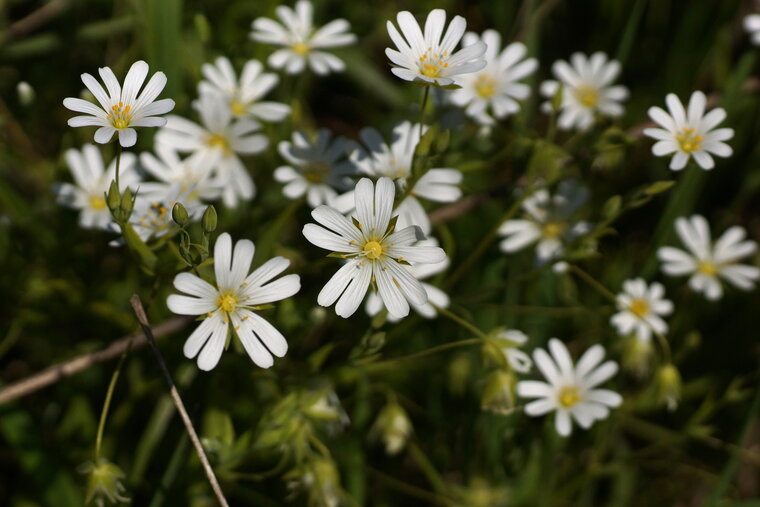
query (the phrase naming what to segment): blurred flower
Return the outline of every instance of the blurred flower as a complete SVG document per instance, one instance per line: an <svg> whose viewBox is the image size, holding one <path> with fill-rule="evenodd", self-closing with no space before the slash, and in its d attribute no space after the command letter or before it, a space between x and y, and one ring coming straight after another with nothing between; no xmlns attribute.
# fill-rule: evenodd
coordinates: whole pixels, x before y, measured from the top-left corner
<svg viewBox="0 0 760 507"><path fill-rule="evenodd" d="M399 191L406 191L407 179L411 176L412 164L415 150L420 138L420 125L404 121L394 127L391 145L386 144L378 131L372 128L364 128L360 133L361 139L368 150L358 149L352 153L351 159L360 171L372 177L387 177L394 180ZM458 186L462 180L461 171L449 168L434 168L428 170L415 184L405 199L398 204L394 212L399 216L398 227L402 228L412 225L418 225L425 235L431 232L431 225L427 214L417 198L422 198L437 202L455 202L461 197L462 191ZM347 192L332 203L343 213L347 213L353 209L353 195ZM424 126L422 133L426 131Z"/></svg>
<svg viewBox="0 0 760 507"><path fill-rule="evenodd" d="M20 81L17 85L16 89L19 101L22 105L27 106L33 103L35 99L36 94L34 89L28 82L24 81Z"/></svg>
<svg viewBox="0 0 760 507"><path fill-rule="evenodd" d="M284 336L267 321L251 310L261 310L260 306L290 297L300 290L299 275L289 274L274 281L270 281L287 268L290 262L282 257L274 257L248 275L254 252L254 243L248 240L238 240L233 253L231 236L224 232L216 240L214 251L215 287L194 274L185 272L177 275L173 281L176 289L192 296L172 294L167 298L167 305L172 312L183 315L206 315L201 323L185 342L184 353L189 359L198 356L197 362L200 369L208 371L216 366L225 347L230 321L236 334L255 364L263 368L267 368L273 365L273 355L283 357L287 351L288 346Z"/></svg>
<svg viewBox="0 0 760 507"><path fill-rule="evenodd" d="M275 11L282 24L268 18L258 18L253 21L250 37L254 40L283 47L269 56L268 63L271 67L278 69L284 68L286 73L295 74L303 71L307 63L316 74L325 75L332 71L342 71L345 67L344 62L332 54L321 49L350 45L356 41L356 36L348 32L350 25L345 19L337 19L318 29L313 28L313 6L308 0L298 0L294 9L280 4Z"/></svg>
<svg viewBox="0 0 760 507"><path fill-rule="evenodd" d="M116 465L101 457L97 462L88 462L84 463L78 467L78 471L88 475L85 505L93 501L100 507L104 506L107 499L109 504L126 503L130 503L130 498L123 496L126 490L122 482L126 477L123 471Z"/></svg>
<svg viewBox="0 0 760 507"><path fill-rule="evenodd" d="M515 375L511 372L500 369L492 371L485 380L485 385L481 397L481 409L486 410L501 415L507 415L512 413L515 407L515 399L514 395L515 383Z"/></svg>
<svg viewBox="0 0 760 507"><path fill-rule="evenodd" d="M555 427L560 436L569 436L572 430L571 417L583 428L587 429L597 420L605 419L609 413L609 408L619 406L622 402L622 397L613 391L595 387L613 377L619 368L615 361L608 361L598 365L603 360L605 352L601 345L594 345L585 352L575 366L565 345L559 339L551 338L548 347L552 357L544 350L539 348L533 353L535 363L547 381L520 381L517 386L517 392L520 397L540 398L525 405L525 413L531 416L539 416L556 410Z"/></svg>
<svg viewBox="0 0 760 507"><path fill-rule="evenodd" d="M484 68L486 63L483 57L486 50L485 42L479 41L458 51L454 51L466 29L466 20L460 16L455 16L451 21L444 36L443 33L447 13L442 9L433 9L428 15L425 23L424 36L414 16L408 10L397 13L397 21L401 34L391 21L387 21L387 29L390 37L397 49L386 48L385 53L394 66L391 70L393 74L402 79L429 85L444 86L454 85L454 78L459 75L478 71Z"/></svg>
<svg viewBox="0 0 760 507"><path fill-rule="evenodd" d="M306 416L314 420L319 421L326 422L329 434L335 435L350 423L349 416L343 408L337 395L333 389L323 389L316 391L308 392L302 395L300 405L303 412Z"/></svg>
<svg viewBox="0 0 760 507"><path fill-rule="evenodd" d="M760 14L751 14L743 17L743 25L745 30L750 34L750 38L753 44L760 45Z"/></svg>
<svg viewBox="0 0 760 507"><path fill-rule="evenodd" d="M635 334L638 339L644 341L650 341L653 330L663 335L668 331L668 326L660 316L672 314L673 308L672 302L664 298L664 288L662 284L654 282L648 287L644 279L639 278L627 280L623 283L624 292L617 295L617 306L620 311L611 317L611 324L616 327L619 334L626 335Z"/></svg>
<svg viewBox="0 0 760 507"><path fill-rule="evenodd" d="M512 369L520 373L525 373L529 372L532 366L532 362L529 356L517 347L526 344L528 340L527 335L519 330L511 329L509 330L504 330L498 333L495 339L509 364Z"/></svg>
<svg viewBox="0 0 760 507"><path fill-rule="evenodd" d="M101 152L93 145L87 144L82 147L81 151L70 149L66 151L65 158L73 177L75 185L68 183L57 183L54 187L59 203L65 206L80 210L79 223L82 228L91 228L108 229L112 219L105 197L111 183L115 177L116 160L113 160L105 171ZM136 189L140 179L134 168L136 157L130 153L124 153L121 158L120 165L120 191L124 191L128 187Z"/></svg>
<svg viewBox="0 0 760 507"><path fill-rule="evenodd" d="M730 227L713 245L711 240L710 227L705 218L699 215L694 215L688 218L681 217L676 220L675 225L677 233L689 252L671 247L661 247L658 251L658 257L663 263L661 268L664 273L671 276L691 275L689 285L694 291L704 293L708 300L719 300L723 294L721 278L742 290L753 290L754 282L760 279L760 269L754 266L738 264L737 261L754 253L758 244L750 240L744 241L746 230L739 226Z"/></svg>
<svg viewBox="0 0 760 507"><path fill-rule="evenodd" d="M215 94L204 94L194 103L202 122L202 126L175 115L169 116L167 124L157 135L157 142L173 148L182 153L192 153L200 158L198 165L212 167L212 178L223 187L222 198L227 207L236 207L238 199L249 200L254 196L255 190L254 182L238 156L262 152L268 146L268 139L264 135L256 133L260 127L259 123L249 118L234 119L230 108L225 105L222 98Z"/></svg>
<svg viewBox="0 0 760 507"><path fill-rule="evenodd" d="M345 190L351 187L351 180L347 177L355 171L354 166L346 160L351 144L344 138L331 139L331 133L325 129L319 129L316 139L310 139L302 132L293 132L293 142L281 141L277 147L281 155L290 165L278 167L273 174L276 181L286 184L283 189L283 194L290 199L296 199L306 194L309 205L313 208L323 204L327 204L337 196L336 189Z"/></svg>
<svg viewBox="0 0 760 507"><path fill-rule="evenodd" d="M316 507L337 507L345 496L340 486L340 479L337 468L331 460L324 458L318 458L304 463L286 473L283 477L287 482L287 487L292 493L291 497L303 492L308 495L308 505Z"/></svg>
<svg viewBox="0 0 760 507"><path fill-rule="evenodd" d="M390 400L380 411L371 431L381 439L384 444L386 454L391 455L395 455L405 448L413 429L411 422L405 410L395 400Z"/></svg>
<svg viewBox="0 0 760 507"><path fill-rule="evenodd" d="M143 61L137 61L130 67L122 88L111 69L107 67L100 68L99 73L108 91L107 93L92 75L84 73L81 77L84 84L96 98L102 108L82 99L68 97L62 102L65 107L76 112L86 113L86 115L73 117L67 121L70 127L98 126L94 136L95 142L103 144L110 142L114 133L118 132L119 143L124 147L132 147L138 138L134 127L163 127L168 120L159 116L171 111L176 103L171 99L155 100L166 85L166 77L163 72L155 72L139 96L138 95L148 73L148 64Z"/></svg>
<svg viewBox="0 0 760 507"><path fill-rule="evenodd" d="M453 485L452 490L456 498L451 505L454 507L504 507L511 505L509 491L507 487L489 483L486 479L476 476L470 480L467 486L459 486Z"/></svg>
<svg viewBox="0 0 760 507"><path fill-rule="evenodd" d="M455 81L461 88L451 92L450 101L460 107L466 107L465 112L482 125L491 125L495 123L489 112L499 120L519 111L520 106L517 100L525 100L530 95L530 87L520 81L534 72L538 66L538 61L534 58L524 59L527 52L526 46L519 42L512 43L499 52L501 45L501 36L497 31L489 29L483 32L482 37L470 31L464 35L463 46L468 47L482 40L487 46L485 57L487 66L479 72L466 74L456 77Z"/></svg>
<svg viewBox="0 0 760 507"><path fill-rule="evenodd" d="M197 153L182 160L177 153L175 149L165 144L157 143L155 147L156 156L146 151L140 155L140 166L156 178L159 182L145 182L141 184L139 196L152 200L164 200L160 198L170 193L173 186L179 185L179 194L186 194L187 201L182 201L185 205L194 206L202 201L216 200L221 194L222 187L219 181L211 177L211 167L207 165L208 159Z"/></svg>
<svg viewBox="0 0 760 507"><path fill-rule="evenodd" d="M138 236L144 241L154 238L158 238L178 229L172 217L172 210L175 204L179 203L183 205L189 219L199 220L205 208L197 197L198 193L194 186L189 186L177 183L154 186L149 193L139 193L134 204L134 209L129 220Z"/></svg>
<svg viewBox="0 0 760 507"><path fill-rule="evenodd" d="M622 367L636 376L640 378L644 378L649 375L652 367L655 351L652 341L643 341L635 336L628 336L624 341L624 347L622 355Z"/></svg>
<svg viewBox="0 0 760 507"><path fill-rule="evenodd" d="M670 412L676 410L681 397L682 382L680 374L677 368L672 364L666 364L659 369L656 378L656 385L658 401L666 406Z"/></svg>
<svg viewBox="0 0 760 507"><path fill-rule="evenodd" d="M589 191L575 181L563 181L553 196L545 189L538 190L523 201L522 208L525 212L525 218L509 220L501 224L498 233L506 238L500 242L500 249L507 253L519 251L535 243L537 260L541 265L554 260L564 254L564 246L572 242L590 230L591 224L584 221L573 222L573 218L589 196Z"/></svg>
<svg viewBox="0 0 760 507"><path fill-rule="evenodd" d="M553 74L559 81L549 80L542 83L541 94L551 100L562 86L562 92L559 116L557 122L558 127L565 130L575 128L584 130L593 125L595 114L612 117L622 116L624 112L621 102L627 99L629 94L627 88L619 85L611 86L612 82L618 77L621 68L619 62L609 59L604 52L597 52L590 56L579 53L571 54L570 63L562 60L555 62L552 67ZM541 105L544 113L552 113L554 109L550 100Z"/></svg>
<svg viewBox="0 0 760 507"><path fill-rule="evenodd" d="M651 119L664 128L644 128L644 134L657 140L652 149L652 153L657 156L665 156L675 153L671 160L670 170L683 170L691 156L702 169L708 170L714 168L714 161L710 154L724 158L732 155L732 148L723 142L732 138L734 134L733 129L727 128L713 129L727 117L724 108L715 108L705 115L706 97L701 91L692 92L687 112L677 96L671 93L665 97L669 113L658 107L651 107L648 112Z"/></svg>
<svg viewBox="0 0 760 507"><path fill-rule="evenodd" d="M443 308L448 308L450 301L448 295L440 289L427 283L421 282L422 287L426 290L428 301L420 306L411 302L410 307L425 318L431 319L437 316L437 312L436 307ZM423 280L441 272L448 268L450 260L446 257L440 262L429 264L416 264L405 266L416 280ZM365 307L367 312L371 317L377 314L383 309L383 301L376 291L371 291L368 296ZM417 246L429 246L438 247L438 241L434 238L429 238L416 243ZM396 322L401 319L389 314L388 320L392 322Z"/></svg>
<svg viewBox="0 0 760 507"><path fill-rule="evenodd" d="M409 302L420 306L427 301L427 293L420 283L404 266L403 262L420 263L437 263L445 260L445 254L441 248L430 246L415 246L416 242L424 238L418 226L412 226L396 231L395 220L391 216L395 192L395 186L389 178L380 178L375 186L369 178L363 178L357 183L355 191L356 216L349 220L332 207L323 205L313 210L312 217L325 227L307 223L303 229L304 236L316 246L329 250L347 261L328 282L318 295L318 303L323 306L330 306L337 300L336 313L345 318L353 314L363 299L371 281L377 285L378 292L390 314L401 318L409 313Z"/></svg>
<svg viewBox="0 0 760 507"><path fill-rule="evenodd" d="M276 74L263 72L263 66L258 60L250 60L244 65L239 81L229 59L225 57L218 57L214 64L208 63L202 65L201 70L207 81L201 81L198 86L199 94L215 93L220 95L228 105L233 116L238 117L248 116L265 121L282 121L290 112L290 106L278 102L260 101L278 82L279 78Z"/></svg>

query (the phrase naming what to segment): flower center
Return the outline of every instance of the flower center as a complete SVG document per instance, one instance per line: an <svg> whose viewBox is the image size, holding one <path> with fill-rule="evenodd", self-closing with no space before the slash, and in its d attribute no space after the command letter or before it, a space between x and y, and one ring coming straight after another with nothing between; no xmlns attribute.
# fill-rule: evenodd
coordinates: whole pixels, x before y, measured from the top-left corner
<svg viewBox="0 0 760 507"><path fill-rule="evenodd" d="M371 260L375 260L379 258L383 253L383 249L381 244L377 241L372 240L365 243L363 250L367 258Z"/></svg>
<svg viewBox="0 0 760 507"><path fill-rule="evenodd" d="M297 42L291 46L291 50L297 54L303 56L309 53L310 49L308 45L305 43L301 42Z"/></svg>
<svg viewBox="0 0 760 507"><path fill-rule="evenodd" d="M487 99L494 95L496 91L496 79L491 76L487 74L482 74L477 77L474 86L476 92L478 96L484 99Z"/></svg>
<svg viewBox="0 0 760 507"><path fill-rule="evenodd" d="M310 162L304 166L303 175L306 180L312 183L319 183L323 182L329 173L329 169L327 165L323 162Z"/></svg>
<svg viewBox="0 0 760 507"><path fill-rule="evenodd" d="M106 202L103 196L93 195L89 197L89 201L90 207L96 210L102 210L106 209Z"/></svg>
<svg viewBox="0 0 760 507"><path fill-rule="evenodd" d="M697 267L697 271L705 275L710 276L714 276L719 272L716 266L713 262L707 261L701 261Z"/></svg>
<svg viewBox="0 0 760 507"><path fill-rule="evenodd" d="M580 401L581 399L579 392L579 389L575 386L564 386L560 391L558 396L558 400L561 406L565 408L570 408Z"/></svg>
<svg viewBox="0 0 760 507"><path fill-rule="evenodd" d="M129 126L132 116L130 112L131 108L131 105L124 106L123 102L119 102L119 104L111 106L112 111L107 116L110 120L114 128L119 129L123 129Z"/></svg>
<svg viewBox="0 0 760 507"><path fill-rule="evenodd" d="M564 229L564 224L557 222L548 222L543 226L542 231L544 237L548 239L552 239L556 237L562 233Z"/></svg>
<svg viewBox="0 0 760 507"><path fill-rule="evenodd" d="M594 108L598 103L598 94L596 88L590 85L584 85L579 86L575 88L574 94L579 103L588 108Z"/></svg>
<svg viewBox="0 0 760 507"><path fill-rule="evenodd" d="M238 117L242 116L246 113L247 107L246 109L246 104L237 100L230 101L230 107L233 114Z"/></svg>
<svg viewBox="0 0 760 507"><path fill-rule="evenodd" d="M432 78L440 77L444 69L448 68L449 65L447 61L448 55L448 51L443 51L442 53L432 52L432 48L428 48L422 56L420 56L418 65L421 75Z"/></svg>
<svg viewBox="0 0 760 507"><path fill-rule="evenodd" d="M227 155L232 153L228 139L222 134L217 133L209 136L206 141L207 144L212 147L217 147L221 148L223 152Z"/></svg>
<svg viewBox="0 0 760 507"><path fill-rule="evenodd" d="M231 291L220 293L220 294L217 300L217 304L224 312L229 313L233 311L236 308L238 301L235 293Z"/></svg>
<svg viewBox="0 0 760 507"><path fill-rule="evenodd" d="M704 138L700 135L696 134L694 128L686 128L676 135L676 139L678 142L682 151L686 153L690 153L701 149L701 143Z"/></svg>
<svg viewBox="0 0 760 507"><path fill-rule="evenodd" d="M640 317L644 317L649 314L649 304L646 300L640 299L634 299L629 306L629 310L637 316Z"/></svg>
<svg viewBox="0 0 760 507"><path fill-rule="evenodd" d="M157 202L152 202L143 215L136 219L135 223L149 230L155 235L168 230L172 227L172 223L169 219L169 209L163 203Z"/></svg>

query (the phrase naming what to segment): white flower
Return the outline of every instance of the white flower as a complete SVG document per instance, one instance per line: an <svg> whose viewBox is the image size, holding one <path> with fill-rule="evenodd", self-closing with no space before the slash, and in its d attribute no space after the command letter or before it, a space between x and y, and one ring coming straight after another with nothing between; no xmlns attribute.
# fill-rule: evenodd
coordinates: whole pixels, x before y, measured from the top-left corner
<svg viewBox="0 0 760 507"><path fill-rule="evenodd" d="M212 168L212 177L223 189L222 195L224 203L229 207L236 207L238 199L249 200L254 196L255 190L254 182L238 156L259 153L267 147L268 143L266 136L256 133L260 127L259 123L249 118L234 119L230 110L217 94L204 94L194 104L200 116L203 126L175 115L169 116L167 124L157 135L157 142L165 144L183 153L190 152L201 158L198 163Z"/></svg>
<svg viewBox="0 0 760 507"><path fill-rule="evenodd" d="M284 68L288 74L302 73L307 63L316 74L325 75L332 71L342 71L345 67L344 62L337 57L321 49L351 45L356 41L356 36L348 32L350 25L345 19L337 19L318 29L313 28L313 6L308 0L299 0L293 9L286 6L278 6L275 11L282 24L268 18L258 18L252 23L253 31L249 36L254 40L284 47L269 55L268 64L275 69Z"/></svg>
<svg viewBox="0 0 760 507"><path fill-rule="evenodd" d="M72 111L85 113L85 116L77 116L67 120L70 127L95 126L99 127L96 131L94 137L95 142L103 144L110 142L114 133L118 132L119 143L124 147L132 147L137 141L136 127L160 127L166 125L166 119L159 116L171 111L176 103L171 99L155 100L166 85L166 77L163 72L155 72L139 96L138 95L148 73L148 64L142 60L133 64L127 74L122 88L111 69L107 67L99 68L99 74L107 89L107 93L94 77L87 73L81 74L82 81L99 102L101 107L79 98L66 98L63 102L64 106Z"/></svg>
<svg viewBox="0 0 760 507"><path fill-rule="evenodd" d="M369 178L363 178L357 183L355 191L356 215L352 222L332 207L323 205L313 210L312 217L325 227L307 223L303 229L304 236L313 244L336 253L348 260L327 283L318 296L318 303L322 306L330 306L337 300L336 313L345 318L353 314L363 299L372 280L375 284L389 314L401 318L409 313L409 302L420 306L427 301L427 293L420 283L404 266L403 262L418 263L437 263L444 260L445 254L441 248L429 246L414 246L415 241L424 239L418 227L412 226L397 231L391 216L396 188L389 178L380 178L375 186Z"/></svg>
<svg viewBox="0 0 760 507"><path fill-rule="evenodd" d="M734 134L733 129L727 128L712 130L726 118L726 111L721 108L715 108L705 115L706 97L701 91L694 91L691 96L687 112L675 94L668 94L665 99L670 114L658 107L651 107L648 112L650 118L664 128L646 128L644 134L657 140L652 149L652 153L657 156L664 156L674 153L669 168L675 170L683 169L691 156L702 169L709 170L715 166L711 154L721 157L730 157L733 152L730 146L722 142L732 138Z"/></svg>
<svg viewBox="0 0 760 507"><path fill-rule="evenodd" d="M552 69L554 75L560 82L552 80L546 81L541 85L541 94L550 99L556 94L561 82L562 88L562 99L557 124L562 130L577 128L583 130L593 125L595 113L615 118L623 115L624 110L620 102L628 98L628 90L623 86L610 84L617 78L621 68L619 62L612 60L608 61L607 55L598 51L589 57L580 53L571 54L570 63L561 60L554 63ZM541 107L547 114L552 112L551 101L547 101Z"/></svg>
<svg viewBox="0 0 760 507"><path fill-rule="evenodd" d="M306 194L309 205L313 207L328 203L338 195L335 189L344 190L351 187L351 181L347 177L355 171L353 165L345 159L351 146L344 138L331 139L330 131L320 128L315 139L310 139L302 132L293 132L293 142L281 141L278 146L281 156L292 165L278 167L274 173L274 180L286 184L283 189L283 194L290 199L296 199Z"/></svg>
<svg viewBox="0 0 760 507"><path fill-rule="evenodd" d="M463 74L454 80L461 88L451 92L450 101L460 107L466 107L465 113L484 125L491 125L495 123L489 112L499 120L519 111L520 106L517 100L525 100L530 94L530 87L520 81L534 72L538 66L538 61L533 58L524 59L527 52L526 46L518 42L510 44L499 53L501 46L501 36L496 30L483 31L482 38L470 31L464 35L463 46L468 47L481 40L487 47L485 54L486 67L477 73Z"/></svg>
<svg viewBox="0 0 760 507"><path fill-rule="evenodd" d="M634 334L639 340L646 341L651 340L652 331L664 335L668 329L666 322L660 317L671 314L673 310L672 302L664 298L665 291L662 284L655 282L648 287L644 279L639 278L627 280L623 283L624 292L617 295L617 306L620 311L612 316L611 322L617 329L619 334L624 336Z"/></svg>
<svg viewBox="0 0 760 507"><path fill-rule="evenodd" d="M572 429L571 417L584 429L588 429L597 420L605 419L609 413L609 408L619 406L622 402L622 397L614 391L595 388L616 374L619 365L613 361L607 361L600 365L605 353L604 348L600 345L594 345L585 352L575 367L565 344L553 337L549 342L548 348L553 358L545 350L538 348L533 353L535 363L547 382L537 381L520 381L517 386L518 396L538 399L525 405L525 412L530 416L540 416L556 410L555 427L560 436L569 436Z"/></svg>
<svg viewBox="0 0 760 507"><path fill-rule="evenodd" d="M402 122L394 127L391 145L386 144L379 132L371 128L363 128L359 135L369 152L359 149L352 153L351 160L361 172L373 177L386 177L394 179L400 192L407 188L407 179L411 174L412 162L415 150L420 138L419 124L413 124L409 122ZM417 197L437 202L453 202L461 198L462 192L458 185L462 182L462 173L456 169L446 168L434 168L429 170L417 181L409 194L397 207L393 214L399 215L398 228L404 228L411 225L418 225L427 236L431 230L431 225L427 214ZM345 214L352 210L353 199L350 193L340 197L332 204Z"/></svg>
<svg viewBox="0 0 760 507"><path fill-rule="evenodd" d="M277 85L279 79L276 74L263 72L263 65L255 60L250 60L244 65L239 81L228 57L218 57L214 64L206 63L200 68L207 81L200 81L198 88L200 94L217 93L223 97L235 117L242 117L248 115L256 119L267 121L282 121L290 112L290 107L283 103L259 100Z"/></svg>
<svg viewBox="0 0 760 507"><path fill-rule="evenodd" d="M536 243L536 256L539 264L545 264L562 255L565 246L590 230L591 226L587 221L573 222L573 217L588 198L588 191L573 181L563 181L559 186L556 192L552 197L546 189L538 190L523 201L522 208L526 214L524 219L515 219L506 221L500 226L498 233L506 238L500 242L500 249L507 253L515 252Z"/></svg>
<svg viewBox="0 0 760 507"><path fill-rule="evenodd" d="M760 14L751 14L744 17L743 22L744 29L750 34L751 41L755 45L760 45Z"/></svg>
<svg viewBox="0 0 760 507"><path fill-rule="evenodd" d="M496 338L509 364L513 370L521 373L525 373L529 372L532 366L532 362L529 356L517 347L527 343L528 339L526 334L518 330L511 329L502 331L498 334Z"/></svg>
<svg viewBox="0 0 760 507"><path fill-rule="evenodd" d="M191 220L199 220L205 208L198 199L198 193L193 185L189 186L181 183L174 183L170 184L157 184L145 193L139 192L129 221L135 231L143 241L163 236L170 232L177 231L178 227L172 219L172 209L176 203L181 203L185 208ZM119 227L114 224L114 230L119 231Z"/></svg>
<svg viewBox="0 0 760 507"><path fill-rule="evenodd" d="M65 183L56 184L55 189L60 204L80 210L79 221L80 226L84 228L95 228L107 230L112 221L112 217L106 202L106 195L115 176L116 160L112 161L105 171L101 153L95 146L87 144L83 146L81 151L70 149L66 151L65 158L73 177L75 184ZM123 153L120 162L120 191L123 192L128 187L135 191L140 179L134 168L136 157L130 153Z"/></svg>
<svg viewBox="0 0 760 507"><path fill-rule="evenodd" d="M446 87L454 84L454 78L459 75L478 71L484 68L486 63L483 57L486 47L482 40L456 51L455 49L466 29L466 20L460 16L455 16L451 21L444 36L443 33L447 13L442 9L434 9L427 16L423 34L414 16L408 10L397 13L397 21L401 34L391 21L387 21L387 29L390 37L397 49L386 48L385 53L395 66L391 69L392 73L401 79Z"/></svg>
<svg viewBox="0 0 760 507"><path fill-rule="evenodd" d="M437 312L436 307L441 308L448 308L450 301L448 295L440 289L427 283L421 282L422 287L424 288L428 296L428 301L422 305L413 304L409 305L418 313L425 318L431 319L437 316ZM449 260L447 256L440 262L429 264L416 264L405 266L416 280L424 280L447 269L449 265ZM367 298L365 309L370 316L374 316L382 310L383 306L383 301L376 291L371 291ZM418 242L417 241L416 246L429 246L438 247L438 241L434 238L429 238ZM388 320L395 323L401 319L391 315L390 314Z"/></svg>
<svg viewBox="0 0 760 507"><path fill-rule="evenodd" d="M191 296L173 294L168 297L167 306L172 312L183 315L198 315L206 317L185 342L183 352L188 359L198 356L197 363L199 368L208 372L216 366L225 347L230 322L234 332L255 364L264 369L273 365L273 356L283 357L287 351L288 345L283 335L266 320L253 311L264 305L293 296L301 289L299 275L290 274L271 281L289 266L290 261L282 257L274 257L248 275L254 252L254 243L248 240L238 240L233 250L231 236L225 232L217 238L214 249L215 286L188 272L178 274L173 281L176 289Z"/></svg>
<svg viewBox="0 0 760 507"><path fill-rule="evenodd" d="M141 185L139 196L152 200L159 200L172 192L172 187L179 185L179 194L184 194L191 205L216 199L221 195L222 189L218 182L211 178L211 167L207 165L208 160L197 153L182 160L174 148L158 142L155 147L156 157L151 153L145 152L140 155L140 166L156 178L159 182L146 182ZM182 204L188 204L184 200Z"/></svg>
<svg viewBox="0 0 760 507"><path fill-rule="evenodd" d="M669 276L691 275L689 285L694 291L704 293L708 300L719 300L723 293L721 279L743 290L753 290L754 282L760 279L760 269L754 266L738 264L737 261L754 253L758 244L750 240L744 241L747 232L742 227L734 226L730 228L713 244L711 240L710 227L705 218L699 215L694 215L689 218L682 217L677 219L675 225L677 233L689 252L671 247L663 247L658 250L658 257L663 263L661 270Z"/></svg>

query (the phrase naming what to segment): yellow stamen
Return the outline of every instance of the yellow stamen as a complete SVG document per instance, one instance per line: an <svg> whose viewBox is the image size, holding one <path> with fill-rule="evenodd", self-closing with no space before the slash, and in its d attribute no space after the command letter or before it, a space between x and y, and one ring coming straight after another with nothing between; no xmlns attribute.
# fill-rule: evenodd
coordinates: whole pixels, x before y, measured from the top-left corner
<svg viewBox="0 0 760 507"><path fill-rule="evenodd" d="M695 128L686 128L676 135L676 139L678 142L682 151L686 153L690 153L701 149L701 143L703 140L703 136L695 134Z"/></svg>
<svg viewBox="0 0 760 507"><path fill-rule="evenodd" d="M220 294L217 300L217 304L224 312L229 313L233 311L236 308L238 301L234 292L225 292Z"/></svg>
<svg viewBox="0 0 760 507"><path fill-rule="evenodd" d="M564 224L557 222L548 222L543 226L542 231L544 238L551 239L556 237L562 233L564 229Z"/></svg>
<svg viewBox="0 0 760 507"><path fill-rule="evenodd" d="M232 151L228 139L224 135L217 133L218 134L213 134L206 139L207 144L212 147L217 147L221 148L226 155L232 154Z"/></svg>
<svg viewBox="0 0 760 507"><path fill-rule="evenodd" d="M702 274L709 276L713 276L717 275L718 271L717 267L713 262L707 261L703 261L698 264L697 269Z"/></svg>
<svg viewBox="0 0 760 507"><path fill-rule="evenodd" d="M372 260L376 260L382 255L383 251L382 245L378 242L373 240L374 241L368 241L364 246L363 250L367 258Z"/></svg>
<svg viewBox="0 0 760 507"><path fill-rule="evenodd" d="M102 210L106 209L106 202L104 197L96 195L91 195L89 201L90 207L96 210Z"/></svg>
<svg viewBox="0 0 760 507"><path fill-rule="evenodd" d="M558 400L560 405L565 408L570 408L580 401L581 401L579 390L576 386L564 386L560 391L558 396Z"/></svg>
<svg viewBox="0 0 760 507"><path fill-rule="evenodd" d="M487 99L494 95L496 91L496 80L491 76L487 74L480 74L476 79L474 86L476 92L482 99Z"/></svg>
<svg viewBox="0 0 760 507"><path fill-rule="evenodd" d="M292 51L299 55L305 55L309 53L310 49L308 45L302 42L299 42L292 45L291 48Z"/></svg>
<svg viewBox="0 0 760 507"><path fill-rule="evenodd" d="M598 95L597 90L593 86L587 85L581 85L574 89L574 94L579 103L588 108L594 108L598 103Z"/></svg>
<svg viewBox="0 0 760 507"><path fill-rule="evenodd" d="M329 174L329 167L323 162L313 162L305 165L303 171L303 175L306 180L312 183L322 183Z"/></svg>
<svg viewBox="0 0 760 507"><path fill-rule="evenodd" d="M640 299L634 299L629 306L629 310L637 316L642 318L646 316L650 313L650 309L649 304L646 300Z"/></svg>
<svg viewBox="0 0 760 507"><path fill-rule="evenodd" d="M233 115L238 116L243 116L246 112L246 104L236 100L232 100L230 104L231 112L232 110Z"/></svg>

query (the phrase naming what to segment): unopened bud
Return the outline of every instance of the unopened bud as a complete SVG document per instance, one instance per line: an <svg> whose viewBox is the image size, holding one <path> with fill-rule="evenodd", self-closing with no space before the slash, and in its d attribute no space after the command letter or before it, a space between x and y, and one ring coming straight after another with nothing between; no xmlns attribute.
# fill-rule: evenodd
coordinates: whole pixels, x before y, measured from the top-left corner
<svg viewBox="0 0 760 507"><path fill-rule="evenodd" d="M668 411L674 411L677 407L681 397L682 383L680 374L677 368L672 364L667 364L661 367L657 373L657 384L658 401L666 405Z"/></svg>
<svg viewBox="0 0 760 507"><path fill-rule="evenodd" d="M112 180L107 195L107 204L109 209L113 214L118 210L120 205L121 197L119 190L116 184L115 180Z"/></svg>
<svg viewBox="0 0 760 507"><path fill-rule="evenodd" d="M106 498L109 503L115 504L123 502L127 503L131 500L124 496L125 488L121 482L126 476L119 467L103 458L96 463L90 462L85 463L78 468L79 471L88 475L85 503L88 504L94 500L97 505L103 505Z"/></svg>
<svg viewBox="0 0 760 507"><path fill-rule="evenodd" d="M374 432L379 435L384 444L387 455L394 455L401 451L406 445L412 430L411 422L405 410L396 401L390 401L380 412L373 428Z"/></svg>
<svg viewBox="0 0 760 507"><path fill-rule="evenodd" d="M209 205L203 214L201 222L202 227L204 232L208 234L216 230L217 224L217 214L213 205Z"/></svg>
<svg viewBox="0 0 760 507"><path fill-rule="evenodd" d="M552 97L551 102L552 110L557 112L561 109L563 101L563 86L561 82L557 88L557 89Z"/></svg>
<svg viewBox="0 0 760 507"><path fill-rule="evenodd" d="M512 373L502 370L494 370L487 378L481 397L481 409L502 415L510 414L514 410L515 402L514 391L516 380Z"/></svg>
<svg viewBox="0 0 760 507"><path fill-rule="evenodd" d="M624 369L631 372L639 378L643 378L650 374L652 368L655 350L651 340L640 340L635 336L631 336L625 340L624 346L622 364Z"/></svg>
<svg viewBox="0 0 760 507"><path fill-rule="evenodd" d="M35 98L35 91L27 81L22 81L17 84L17 92L19 101L23 106L27 106L33 103Z"/></svg>
<svg viewBox="0 0 760 507"><path fill-rule="evenodd" d="M179 202L174 204L172 211L172 218L175 223L181 227L184 227L189 221L189 217L186 208Z"/></svg>
<svg viewBox="0 0 760 507"><path fill-rule="evenodd" d="M128 220L132 212L134 201L131 189L127 187L121 197L120 208L123 214L123 219L124 221Z"/></svg>

